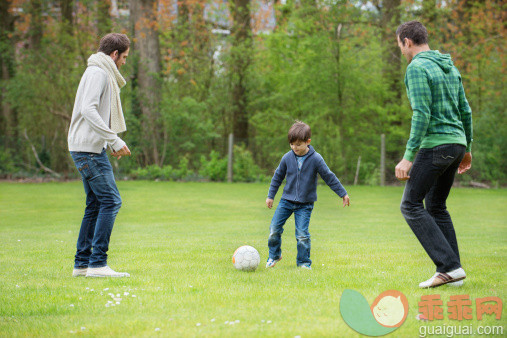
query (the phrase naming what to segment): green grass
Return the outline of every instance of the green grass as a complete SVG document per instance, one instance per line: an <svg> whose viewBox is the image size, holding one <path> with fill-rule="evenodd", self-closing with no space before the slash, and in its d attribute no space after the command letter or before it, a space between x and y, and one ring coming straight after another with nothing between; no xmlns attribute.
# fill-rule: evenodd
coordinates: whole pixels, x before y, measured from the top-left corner
<svg viewBox="0 0 507 338"><path fill-rule="evenodd" d="M344 289L354 289L363 294L370 304L383 291L395 288L408 297L409 313L404 325L392 333L393 337L418 337L421 325L505 325L505 309L500 322L488 315L481 321L475 319L461 322L449 320L444 306L444 320L427 324L415 320L421 295L440 294L445 305L451 295L468 294L475 304L475 298L497 296L506 302L507 190L454 189L448 203L457 231L463 265L468 275L465 285L459 289L446 286L437 289L421 290L416 286L435 272L433 265L399 213L402 187L347 187L351 198L351 208L342 208L340 199L325 186L321 186L311 222L313 271L296 269L296 247L293 217L287 222L282 245L284 259L274 269L266 270L268 227L274 211L265 208L266 184L173 183L163 182L118 182L123 204L112 234L108 263L114 269L130 272L130 279L92 279L71 277L75 246L84 204L84 195L80 181L67 183L27 184L0 183L0 336L66 336L72 333L88 336L259 336L286 337L357 336L340 317L339 300ZM260 251L261 264L255 273L235 271L230 259L235 249L244 244L252 245ZM104 306L111 298L107 293L122 294L120 304L113 307Z"/></svg>

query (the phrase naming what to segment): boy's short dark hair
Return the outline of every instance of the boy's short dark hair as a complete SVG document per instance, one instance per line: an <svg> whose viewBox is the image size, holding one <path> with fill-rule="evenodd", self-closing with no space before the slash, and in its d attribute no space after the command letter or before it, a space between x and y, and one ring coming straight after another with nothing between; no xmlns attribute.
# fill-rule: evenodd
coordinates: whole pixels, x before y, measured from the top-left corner
<svg viewBox="0 0 507 338"><path fill-rule="evenodd" d="M125 34L115 33L109 33L103 37L100 41L98 52L102 52L107 55L109 55L118 49L118 54L122 54L124 52L128 49L130 45L130 41Z"/></svg>
<svg viewBox="0 0 507 338"><path fill-rule="evenodd" d="M289 130L288 135L288 139L289 143L293 143L297 141L304 141L304 142L308 141L311 137L311 130L310 126L303 122L299 121L295 121L295 122L291 127Z"/></svg>
<svg viewBox="0 0 507 338"><path fill-rule="evenodd" d="M417 21L410 21L402 24L397 28L396 33L400 40L403 46L405 45L404 39L407 38L413 41L415 45L421 45L428 44L428 34L426 29L424 25Z"/></svg>

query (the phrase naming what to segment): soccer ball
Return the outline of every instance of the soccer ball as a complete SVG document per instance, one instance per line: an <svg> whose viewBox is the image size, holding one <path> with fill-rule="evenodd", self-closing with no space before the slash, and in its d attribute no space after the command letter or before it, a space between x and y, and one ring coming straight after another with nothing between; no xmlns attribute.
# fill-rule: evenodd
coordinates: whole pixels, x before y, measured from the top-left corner
<svg viewBox="0 0 507 338"><path fill-rule="evenodd" d="M242 271L254 271L258 266L260 262L260 256L257 250L251 246L244 245L238 248L234 253L232 258L232 262L235 268Z"/></svg>

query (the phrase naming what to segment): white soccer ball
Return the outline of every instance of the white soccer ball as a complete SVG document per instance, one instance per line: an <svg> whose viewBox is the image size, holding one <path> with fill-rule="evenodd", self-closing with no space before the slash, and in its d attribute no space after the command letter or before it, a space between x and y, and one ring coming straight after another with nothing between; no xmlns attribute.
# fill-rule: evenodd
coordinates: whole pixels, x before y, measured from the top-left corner
<svg viewBox="0 0 507 338"><path fill-rule="evenodd" d="M257 250L251 246L246 245L238 248L234 253L232 258L232 262L235 268L242 271L254 271L258 266L260 262L260 256Z"/></svg>

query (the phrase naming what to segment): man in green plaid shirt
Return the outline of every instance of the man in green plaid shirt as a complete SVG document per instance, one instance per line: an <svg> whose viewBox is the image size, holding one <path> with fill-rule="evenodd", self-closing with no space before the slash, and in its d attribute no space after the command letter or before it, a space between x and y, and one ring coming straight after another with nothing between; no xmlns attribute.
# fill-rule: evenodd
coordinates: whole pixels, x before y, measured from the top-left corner
<svg viewBox="0 0 507 338"><path fill-rule="evenodd" d="M428 280L419 284L421 288L435 287L446 284L461 286L466 275L461 265L457 241L452 221L446 207L446 200L453 184L456 169L460 175L470 169L471 165L472 120L470 107L466 99L459 71L453 64L450 55L431 50L428 45L428 37L426 29L420 22L410 21L399 26L396 33L399 47L409 63L406 71L405 82L407 93L413 112L410 135L404 156L394 170L398 180L407 181L402 199L401 208L402 213L412 230L436 266L436 273Z"/></svg>

